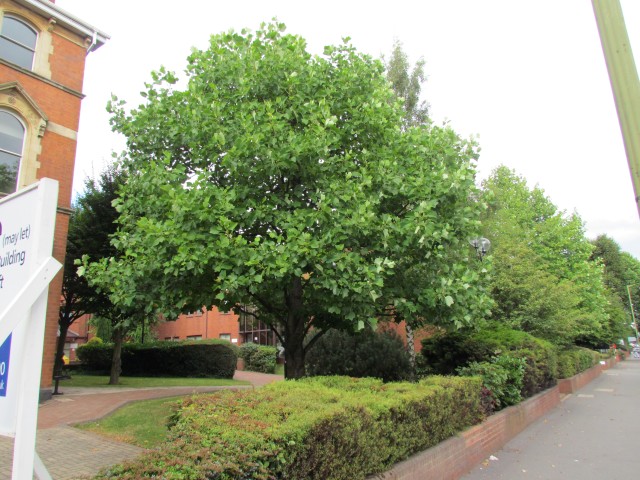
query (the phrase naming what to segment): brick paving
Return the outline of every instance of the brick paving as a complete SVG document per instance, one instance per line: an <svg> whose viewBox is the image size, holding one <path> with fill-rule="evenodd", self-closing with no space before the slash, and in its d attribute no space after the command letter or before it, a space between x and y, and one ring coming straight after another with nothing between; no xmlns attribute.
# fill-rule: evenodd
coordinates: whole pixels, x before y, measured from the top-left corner
<svg viewBox="0 0 640 480"><path fill-rule="evenodd" d="M126 404L135 401L148 399L208 392L225 389L235 389L259 387L275 381L282 380L282 376L243 371L237 371L233 379L248 381L252 385L232 387L176 387L133 389L127 388L61 388L63 395L54 397L40 405L38 416L38 431L36 443L36 450L54 480L77 480L90 478L103 468L133 458L143 451L141 448L107 439L91 433L73 428L69 425L100 419ZM11 478L13 439L0 436L0 480L6 480Z"/></svg>

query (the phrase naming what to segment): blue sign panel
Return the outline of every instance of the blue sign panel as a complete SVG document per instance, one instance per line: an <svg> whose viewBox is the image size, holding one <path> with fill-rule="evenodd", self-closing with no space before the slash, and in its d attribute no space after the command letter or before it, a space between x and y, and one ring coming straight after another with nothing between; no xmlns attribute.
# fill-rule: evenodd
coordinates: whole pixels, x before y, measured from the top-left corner
<svg viewBox="0 0 640 480"><path fill-rule="evenodd" d="M9 366L10 355L11 341L11 333L0 347L0 397L5 397L7 390L8 386Z"/></svg>

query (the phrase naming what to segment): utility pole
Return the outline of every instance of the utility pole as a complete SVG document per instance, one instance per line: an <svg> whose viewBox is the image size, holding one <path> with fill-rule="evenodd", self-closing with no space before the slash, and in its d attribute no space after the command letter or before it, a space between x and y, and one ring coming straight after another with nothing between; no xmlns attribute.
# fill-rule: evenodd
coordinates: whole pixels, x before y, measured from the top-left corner
<svg viewBox="0 0 640 480"><path fill-rule="evenodd" d="M619 0L592 0L593 7L612 88L622 134L635 195L636 205L640 216L640 84Z"/></svg>
<svg viewBox="0 0 640 480"><path fill-rule="evenodd" d="M635 333L636 338L636 342L640 341L639 340L638 336L639 336L637 324L634 311L634 307L631 296L631 292L630 288L634 285L627 285L626 288L627 288L629 303L630 308L632 316L633 325Z"/></svg>

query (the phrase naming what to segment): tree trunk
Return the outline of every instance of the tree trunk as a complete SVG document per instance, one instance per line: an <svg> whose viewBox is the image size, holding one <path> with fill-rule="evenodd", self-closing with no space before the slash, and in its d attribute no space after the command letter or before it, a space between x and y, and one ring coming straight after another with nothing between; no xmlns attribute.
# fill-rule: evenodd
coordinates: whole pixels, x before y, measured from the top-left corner
<svg viewBox="0 0 640 480"><path fill-rule="evenodd" d="M121 357L122 347L124 340L124 335L121 327L116 327L113 332L114 348L110 376L109 385L115 385L119 384L119 379L121 371Z"/></svg>
<svg viewBox="0 0 640 480"><path fill-rule="evenodd" d="M406 334L407 342L407 351L409 355L410 363L413 372L415 375L416 363L416 357L415 344L414 333L412 327L405 321Z"/></svg>
<svg viewBox="0 0 640 480"><path fill-rule="evenodd" d="M285 379L297 379L302 378L305 374L305 358L304 343L306 320L303 313L303 292L302 283L300 278L294 278L290 287L285 293L286 304L288 309L284 340L285 356Z"/></svg>
<svg viewBox="0 0 640 480"><path fill-rule="evenodd" d="M305 360L304 349L302 343L296 344L287 341L285 348L285 379L298 379L304 377L305 373Z"/></svg>

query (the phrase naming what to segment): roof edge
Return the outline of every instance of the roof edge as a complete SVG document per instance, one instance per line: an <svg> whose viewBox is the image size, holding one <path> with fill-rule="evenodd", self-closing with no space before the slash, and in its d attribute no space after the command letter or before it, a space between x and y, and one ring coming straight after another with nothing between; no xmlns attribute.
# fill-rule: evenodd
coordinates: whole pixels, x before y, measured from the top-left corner
<svg viewBox="0 0 640 480"><path fill-rule="evenodd" d="M101 46L109 40L110 36L70 13L57 6L49 0L14 0L18 3L44 16L55 19L56 23L64 26L74 32L91 39L92 42L89 51L95 50Z"/></svg>

